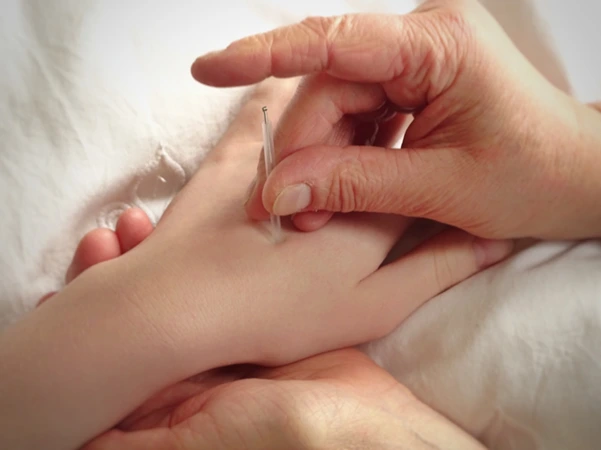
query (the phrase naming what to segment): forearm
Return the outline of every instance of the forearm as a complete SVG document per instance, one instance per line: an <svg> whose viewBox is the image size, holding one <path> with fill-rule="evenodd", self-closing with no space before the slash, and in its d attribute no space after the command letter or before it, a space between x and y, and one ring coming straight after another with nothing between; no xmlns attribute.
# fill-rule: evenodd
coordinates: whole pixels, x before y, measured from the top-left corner
<svg viewBox="0 0 601 450"><path fill-rule="evenodd" d="M157 391L185 372L179 354L173 351L172 343L158 332L148 320L148 316L125 297L132 293L123 291L122 285L111 280L112 269L98 266L100 270L92 270L84 274L49 302L33 312L0 336L0 440L3 448L62 450L76 448L95 435L112 426Z"/></svg>

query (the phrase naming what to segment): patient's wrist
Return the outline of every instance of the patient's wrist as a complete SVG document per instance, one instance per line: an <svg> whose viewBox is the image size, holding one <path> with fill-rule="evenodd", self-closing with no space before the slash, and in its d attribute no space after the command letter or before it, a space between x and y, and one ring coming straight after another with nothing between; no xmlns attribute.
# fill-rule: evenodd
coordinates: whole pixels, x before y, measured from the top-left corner
<svg viewBox="0 0 601 450"><path fill-rule="evenodd" d="M189 374L191 367L215 367L209 340L196 342L196 362L189 354L187 359L162 332L159 323L152 323L154 313L166 313L154 304L143 305L140 300L145 291L136 292L137 283L126 282L128 273L111 261L89 269L48 302L35 310L0 336L0 435L7 448L44 448L48 450L79 447L88 439L111 427L159 390Z"/></svg>
<svg viewBox="0 0 601 450"><path fill-rule="evenodd" d="M1 379L0 392L0 434L9 448L76 448L96 434L111 426L156 390L161 382L161 373L153 371L151 363L152 343L146 344L136 330L135 316L123 308L114 285L108 282L105 265L87 271L49 302L41 306L5 332L0 338Z"/></svg>

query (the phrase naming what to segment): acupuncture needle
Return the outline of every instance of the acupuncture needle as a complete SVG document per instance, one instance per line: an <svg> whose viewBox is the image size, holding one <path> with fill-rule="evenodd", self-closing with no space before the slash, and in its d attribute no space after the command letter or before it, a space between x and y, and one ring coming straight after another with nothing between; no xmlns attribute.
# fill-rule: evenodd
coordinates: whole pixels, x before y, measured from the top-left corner
<svg viewBox="0 0 601 450"><path fill-rule="evenodd" d="M264 146L264 154L266 177L267 178L273 169L275 162L275 154L273 134L272 125L269 119L267 107L265 105L262 109L263 115L263 122L262 126ZM281 239L281 220L279 216L270 213L270 221L272 237L277 244Z"/></svg>

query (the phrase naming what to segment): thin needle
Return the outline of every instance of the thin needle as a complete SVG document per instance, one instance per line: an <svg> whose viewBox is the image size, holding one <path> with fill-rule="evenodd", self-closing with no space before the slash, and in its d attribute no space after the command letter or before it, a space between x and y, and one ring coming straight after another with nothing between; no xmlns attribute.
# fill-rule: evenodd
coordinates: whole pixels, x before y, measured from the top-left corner
<svg viewBox="0 0 601 450"><path fill-rule="evenodd" d="M262 109L263 113L263 122L262 126L264 145L264 154L266 177L268 177L274 167L275 157L272 126L268 117L267 108L265 105ZM281 240L281 220L279 216L270 214L270 220L272 235L276 243Z"/></svg>

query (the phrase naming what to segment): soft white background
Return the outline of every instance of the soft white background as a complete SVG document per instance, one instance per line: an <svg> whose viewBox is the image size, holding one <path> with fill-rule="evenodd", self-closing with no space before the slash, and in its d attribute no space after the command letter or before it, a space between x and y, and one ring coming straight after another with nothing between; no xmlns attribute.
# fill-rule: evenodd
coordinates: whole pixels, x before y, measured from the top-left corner
<svg viewBox="0 0 601 450"><path fill-rule="evenodd" d="M141 206L156 220L218 138L236 110L245 89L215 90L196 84L189 75L189 66L197 55L227 45L231 40L314 15L326 15L357 11L405 13L412 9L414 1L304 1L296 4L264 0L226 0L215 3L181 0L160 1L74 0L5 0L0 7L0 200L0 329L25 314L43 293L58 288L78 240L94 226L111 226L118 212L130 205ZM542 244L465 282L430 302L389 337L366 347L370 354L417 394L496 449L593 449L601 442L598 426L601 415L600 351L601 347L601 246L598 242ZM601 65L599 56L601 5L598 1L488 0L484 2L515 40L518 46L554 83L585 101L601 100Z"/></svg>

